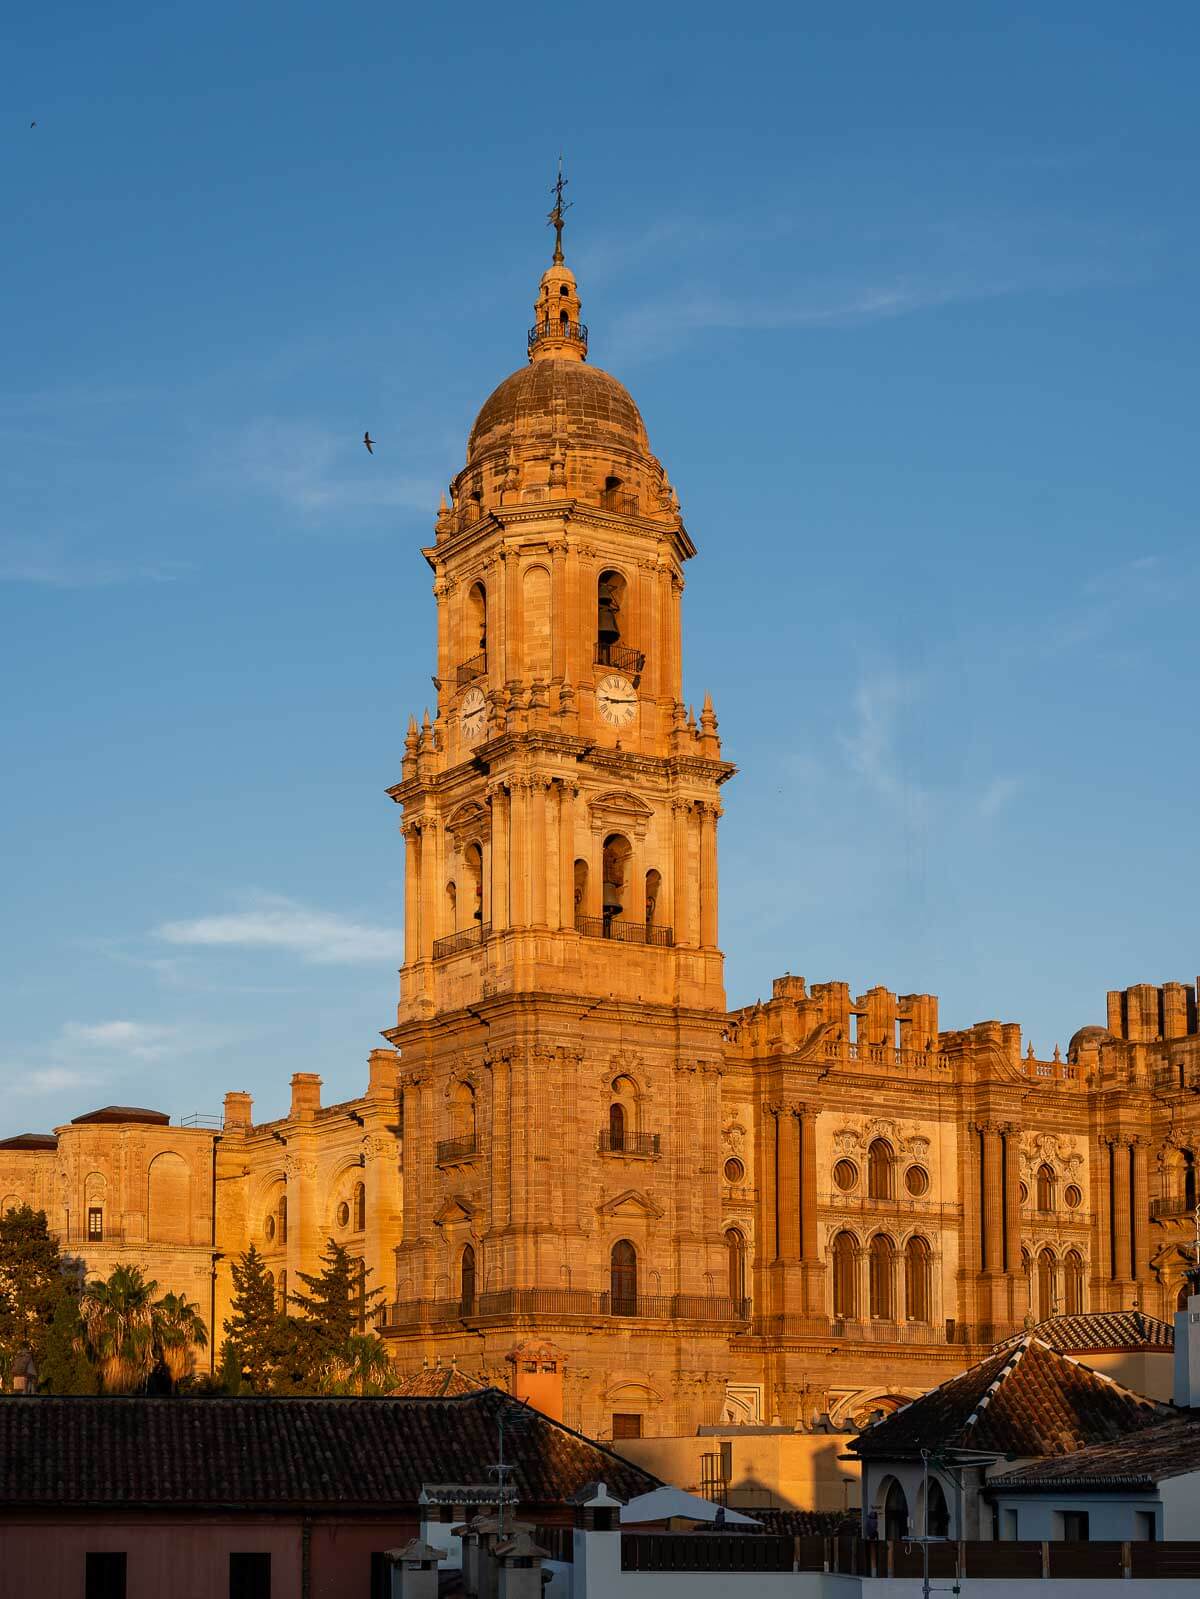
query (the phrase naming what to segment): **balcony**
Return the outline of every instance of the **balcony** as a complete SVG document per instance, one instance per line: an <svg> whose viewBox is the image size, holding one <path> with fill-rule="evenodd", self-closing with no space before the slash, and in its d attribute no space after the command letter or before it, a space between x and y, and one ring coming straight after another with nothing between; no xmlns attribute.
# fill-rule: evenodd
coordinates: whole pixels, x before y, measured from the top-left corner
<svg viewBox="0 0 1200 1599"><path fill-rule="evenodd" d="M617 1132L607 1127L601 1130L598 1136L598 1149L601 1153L616 1154L639 1157L656 1157L661 1154L660 1135L656 1133Z"/></svg>
<svg viewBox="0 0 1200 1599"><path fill-rule="evenodd" d="M1180 1194L1165 1197L1152 1199L1150 1203L1150 1214L1153 1219L1192 1217L1196 1205Z"/></svg>
<svg viewBox="0 0 1200 1599"><path fill-rule="evenodd" d="M594 647L594 664L614 668L623 672L636 679L640 676L645 664L645 653L617 643L597 643Z"/></svg>
<svg viewBox="0 0 1200 1599"><path fill-rule="evenodd" d="M457 666L456 672L457 682L459 686L467 685L487 675L487 654L485 650Z"/></svg>
<svg viewBox="0 0 1200 1599"><path fill-rule="evenodd" d="M614 1317L723 1324L748 1322L751 1301L718 1296L688 1295L616 1295L587 1290L526 1288L497 1290L480 1294L472 1307L459 1300L422 1300L395 1302L382 1308L378 1324L381 1329L406 1329L462 1320L576 1317L591 1320Z"/></svg>
<svg viewBox="0 0 1200 1599"><path fill-rule="evenodd" d="M639 514L639 497L622 490L612 489L601 491L600 500L600 505L602 509L622 514L635 516Z"/></svg>
<svg viewBox="0 0 1200 1599"><path fill-rule="evenodd" d="M569 339L586 344L588 340L588 325L576 322L551 321L547 320L537 324L529 329L527 344L530 351L540 342L553 338Z"/></svg>
<svg viewBox="0 0 1200 1599"><path fill-rule="evenodd" d="M634 944L653 945L659 947L673 947L673 929L665 926L643 924L635 922L626 923L615 917L576 916L575 930L584 936Z"/></svg>
<svg viewBox="0 0 1200 1599"><path fill-rule="evenodd" d="M434 941L432 953L435 960L454 955L466 950L482 946L491 933L491 923L480 923L472 927Z"/></svg>
<svg viewBox="0 0 1200 1599"><path fill-rule="evenodd" d="M477 1151L475 1133L447 1140L438 1141L436 1148L436 1164L441 1165L460 1163L472 1160L476 1157Z"/></svg>

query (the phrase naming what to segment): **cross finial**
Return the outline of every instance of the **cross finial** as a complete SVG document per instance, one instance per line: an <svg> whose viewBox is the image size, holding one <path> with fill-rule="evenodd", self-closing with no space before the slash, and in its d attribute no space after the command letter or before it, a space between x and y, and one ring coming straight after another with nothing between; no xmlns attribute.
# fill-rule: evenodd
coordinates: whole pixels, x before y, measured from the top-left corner
<svg viewBox="0 0 1200 1599"><path fill-rule="evenodd" d="M564 259L562 247L562 233L566 210L571 207L572 202L564 202L563 193L569 182L563 175L563 159L561 153L558 159L557 179L551 191L555 196L555 204L548 216L548 225L554 226L556 233L556 242L553 260L555 264L562 264Z"/></svg>

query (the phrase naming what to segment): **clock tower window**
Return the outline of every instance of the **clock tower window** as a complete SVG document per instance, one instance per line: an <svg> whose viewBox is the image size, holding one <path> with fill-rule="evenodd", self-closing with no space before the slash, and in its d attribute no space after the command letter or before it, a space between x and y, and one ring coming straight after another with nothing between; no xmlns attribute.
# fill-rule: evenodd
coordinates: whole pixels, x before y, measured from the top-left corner
<svg viewBox="0 0 1200 1599"><path fill-rule="evenodd" d="M606 926L623 913L632 851L629 840L620 834L612 834L605 839L603 851L603 882L602 913Z"/></svg>

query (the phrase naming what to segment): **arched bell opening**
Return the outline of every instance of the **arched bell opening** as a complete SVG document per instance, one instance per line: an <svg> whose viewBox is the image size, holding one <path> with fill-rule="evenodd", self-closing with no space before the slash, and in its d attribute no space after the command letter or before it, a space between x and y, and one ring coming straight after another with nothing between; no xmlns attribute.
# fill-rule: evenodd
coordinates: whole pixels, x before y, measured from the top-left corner
<svg viewBox="0 0 1200 1599"><path fill-rule="evenodd" d="M658 907L662 884L661 874L655 869L650 869L645 876L645 921L648 928L656 925L658 920Z"/></svg>
<svg viewBox="0 0 1200 1599"><path fill-rule="evenodd" d="M610 1282L611 1310L613 1315L636 1315L638 1291L638 1264L636 1248L630 1240L622 1239L613 1244L610 1256Z"/></svg>
<svg viewBox="0 0 1200 1599"><path fill-rule="evenodd" d="M625 835L613 833L605 839L603 849L603 872L602 913L604 924L604 936L611 936L611 923L621 916L626 902L632 847Z"/></svg>
<svg viewBox="0 0 1200 1599"><path fill-rule="evenodd" d="M467 926L481 924L484 919L484 876L482 847L477 843L469 843L463 851L463 860L468 891L464 897L465 901L459 909L459 913L464 919Z"/></svg>
<svg viewBox="0 0 1200 1599"><path fill-rule="evenodd" d="M601 573L597 581L597 619L596 664L613 665L620 664L619 659L614 659L613 652L620 644L622 635L621 614L624 607L627 589L626 579L616 570L607 570ZM606 488L605 501L617 491Z"/></svg>
<svg viewBox="0 0 1200 1599"><path fill-rule="evenodd" d="M487 647L487 594L485 585L481 581L473 584L468 592L467 599L467 629L466 640L469 653L473 656L481 655L486 657Z"/></svg>

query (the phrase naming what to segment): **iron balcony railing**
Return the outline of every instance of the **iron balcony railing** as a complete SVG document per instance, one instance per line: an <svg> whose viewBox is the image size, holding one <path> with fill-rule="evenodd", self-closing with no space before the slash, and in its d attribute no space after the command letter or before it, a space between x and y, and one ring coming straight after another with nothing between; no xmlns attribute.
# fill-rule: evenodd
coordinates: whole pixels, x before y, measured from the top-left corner
<svg viewBox="0 0 1200 1599"><path fill-rule="evenodd" d="M487 654L485 650L457 666L457 681L459 685L465 685L485 676L487 672Z"/></svg>
<svg viewBox="0 0 1200 1599"><path fill-rule="evenodd" d="M750 1317L750 1301L718 1296L676 1294L658 1295L595 1293L589 1290L528 1288L497 1290L478 1294L472 1304L456 1299L398 1301L385 1306L379 1316L380 1327L397 1329L465 1319L572 1316L592 1319L614 1317L714 1323L746 1323Z"/></svg>
<svg viewBox="0 0 1200 1599"><path fill-rule="evenodd" d="M673 931L671 927L623 921L615 917L576 916L575 930L585 936L629 943L673 947Z"/></svg>
<svg viewBox="0 0 1200 1599"><path fill-rule="evenodd" d="M1152 1199L1150 1203L1150 1213L1152 1218L1191 1216L1196 1206L1182 1194Z"/></svg>
<svg viewBox="0 0 1200 1599"><path fill-rule="evenodd" d="M628 515L639 515L639 496L620 490L604 490L600 496L600 507L606 510Z"/></svg>
<svg viewBox="0 0 1200 1599"><path fill-rule="evenodd" d="M474 1159L477 1153L476 1138L472 1132L471 1134L438 1142L436 1146L436 1162L440 1165L466 1161Z"/></svg>
<svg viewBox="0 0 1200 1599"><path fill-rule="evenodd" d="M481 946L491 934L491 923L479 923L474 926L435 940L433 944L433 956L435 960L456 954L462 951Z"/></svg>
<svg viewBox="0 0 1200 1599"><path fill-rule="evenodd" d="M552 338L572 339L586 345L588 340L588 330L587 325L577 322L547 320L530 327L528 334L528 347L530 351L539 342Z"/></svg>
<svg viewBox="0 0 1200 1599"><path fill-rule="evenodd" d="M660 1135L656 1133L643 1133L630 1131L616 1132L610 1128L604 1128L599 1131L598 1144L599 1152L641 1156L657 1156L661 1153Z"/></svg>
<svg viewBox="0 0 1200 1599"><path fill-rule="evenodd" d="M645 653L616 643L598 643L594 647L594 664L614 668L624 672L635 678L639 677L645 665Z"/></svg>

